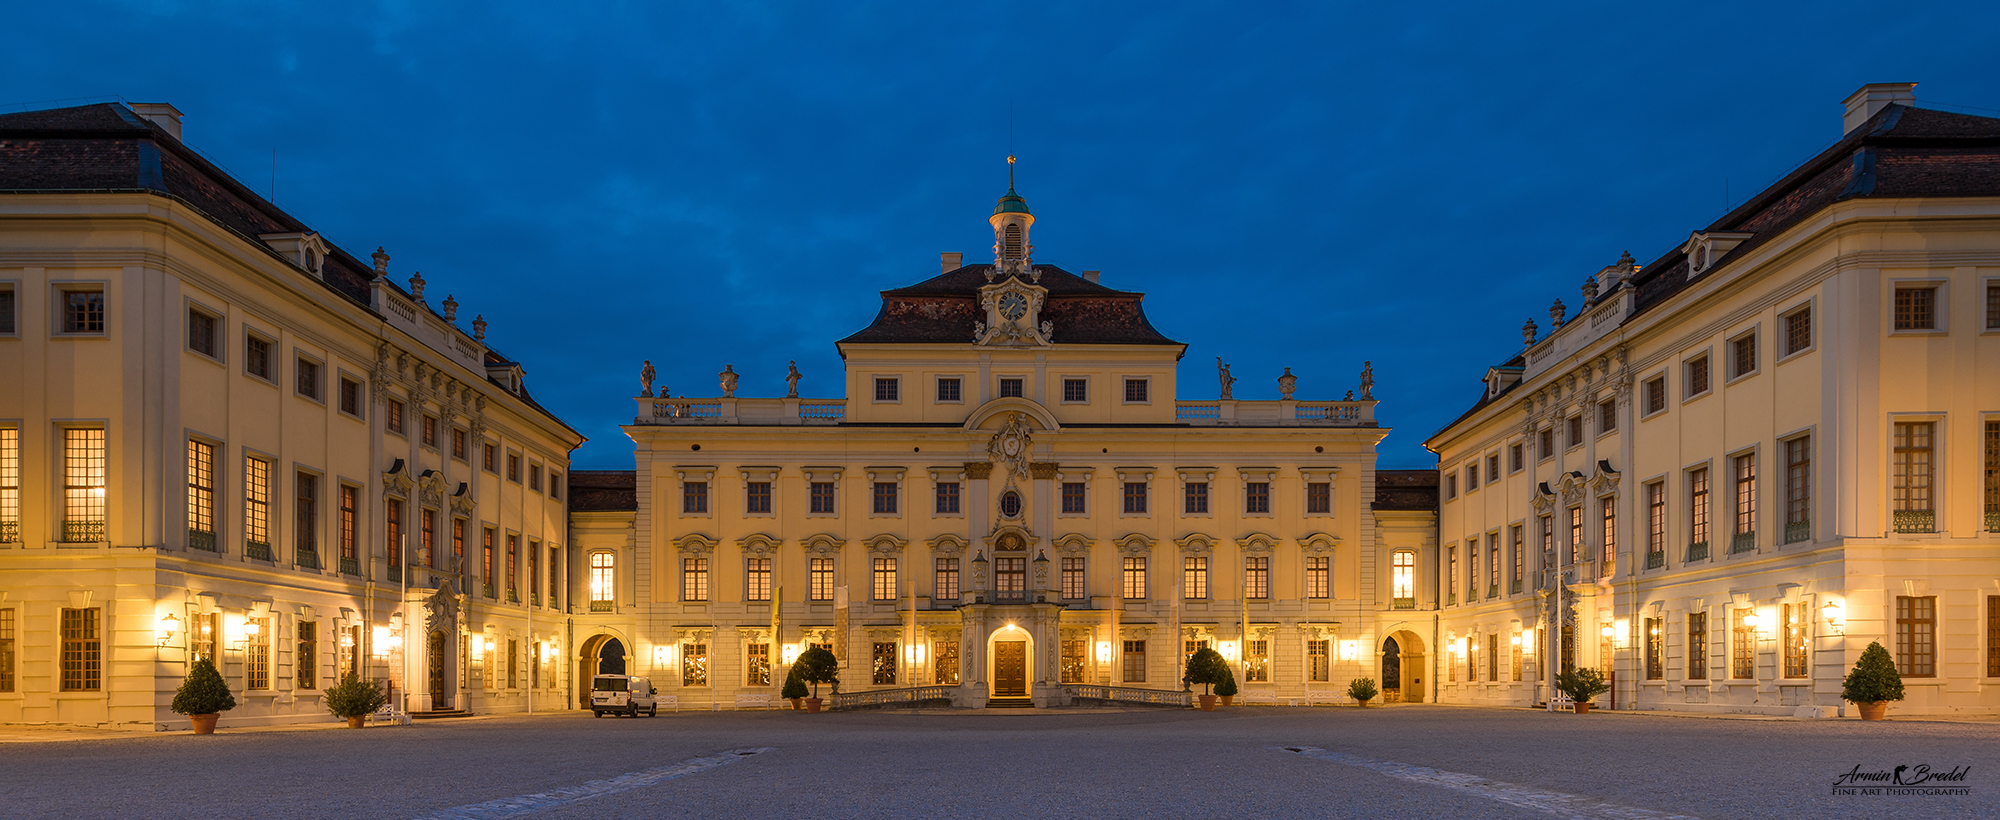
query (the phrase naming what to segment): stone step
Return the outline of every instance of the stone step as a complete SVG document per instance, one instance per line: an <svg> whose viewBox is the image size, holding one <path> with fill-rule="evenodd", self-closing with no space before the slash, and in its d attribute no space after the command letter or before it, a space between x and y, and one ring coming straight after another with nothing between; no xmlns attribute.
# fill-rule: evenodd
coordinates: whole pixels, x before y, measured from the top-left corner
<svg viewBox="0 0 2000 820"><path fill-rule="evenodd" d="M411 712L409 716L414 720L420 720L469 717L473 716L472 712L461 709L441 710Z"/></svg>

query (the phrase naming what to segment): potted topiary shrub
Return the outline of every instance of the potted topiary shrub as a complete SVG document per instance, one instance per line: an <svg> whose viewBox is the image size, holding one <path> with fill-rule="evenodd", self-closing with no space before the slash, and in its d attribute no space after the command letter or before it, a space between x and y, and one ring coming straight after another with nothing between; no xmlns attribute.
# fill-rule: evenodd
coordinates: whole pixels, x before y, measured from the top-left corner
<svg viewBox="0 0 2000 820"><path fill-rule="evenodd" d="M1843 680L1842 698L1857 705L1863 720L1878 721L1884 719L1889 702L1905 699L1904 687L1890 655L1879 642L1872 642L1863 652L1852 670Z"/></svg>
<svg viewBox="0 0 2000 820"><path fill-rule="evenodd" d="M824 648L814 647L802 653L795 664L803 681L812 684L812 693L805 701L808 713L817 713L821 711L822 701L818 696L818 686L822 683L838 684L838 661L832 652Z"/></svg>
<svg viewBox="0 0 2000 820"><path fill-rule="evenodd" d="M792 709L796 711L802 709L802 700L807 696L808 691L802 676L800 664L794 663L789 670L782 688L781 697L790 701Z"/></svg>
<svg viewBox="0 0 2000 820"><path fill-rule="evenodd" d="M203 657L195 661L183 683L178 689L170 707L173 712L189 716L195 734L213 734L220 712L235 708L236 702L223 679L209 658Z"/></svg>
<svg viewBox="0 0 2000 820"><path fill-rule="evenodd" d="M1214 690L1216 695L1220 698L1219 706L1228 707L1232 705L1234 695L1238 693L1239 689L1231 668L1225 663L1223 667L1224 679L1217 683Z"/></svg>
<svg viewBox="0 0 2000 820"><path fill-rule="evenodd" d="M1379 694L1375 683L1372 678L1362 677L1351 680L1348 690L1349 696L1358 702L1361 707L1365 708L1368 702Z"/></svg>
<svg viewBox="0 0 2000 820"><path fill-rule="evenodd" d="M1204 686L1204 693L1199 696L1199 708L1205 711L1213 711L1216 703L1216 697L1208 692L1210 687L1221 682L1230 676L1226 662L1219 653L1212 649L1204 647L1191 656L1187 664L1184 679L1192 684L1200 684Z"/></svg>
<svg viewBox="0 0 2000 820"><path fill-rule="evenodd" d="M1591 700L1609 690L1601 672L1594 668L1584 667L1558 674L1555 684L1556 689L1570 696L1574 703L1574 711L1578 714L1587 714L1591 707Z"/></svg>
<svg viewBox="0 0 2000 820"><path fill-rule="evenodd" d="M323 697L323 704L331 714L345 719L349 728L363 728L365 717L387 704L388 695L372 681L365 681L350 672L339 684L327 690Z"/></svg>

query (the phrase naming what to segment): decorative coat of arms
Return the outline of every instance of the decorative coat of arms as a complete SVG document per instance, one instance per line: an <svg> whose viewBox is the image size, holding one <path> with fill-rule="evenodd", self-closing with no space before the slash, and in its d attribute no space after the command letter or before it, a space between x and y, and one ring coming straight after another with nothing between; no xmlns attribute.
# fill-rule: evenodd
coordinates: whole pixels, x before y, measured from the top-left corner
<svg viewBox="0 0 2000 820"><path fill-rule="evenodd" d="M989 443L989 456L992 462L1002 467L1007 472L1010 482L1016 477L1025 480L1029 478L1030 451L1032 442L1031 430L1024 413L1016 412L1011 414L1005 426L994 434Z"/></svg>

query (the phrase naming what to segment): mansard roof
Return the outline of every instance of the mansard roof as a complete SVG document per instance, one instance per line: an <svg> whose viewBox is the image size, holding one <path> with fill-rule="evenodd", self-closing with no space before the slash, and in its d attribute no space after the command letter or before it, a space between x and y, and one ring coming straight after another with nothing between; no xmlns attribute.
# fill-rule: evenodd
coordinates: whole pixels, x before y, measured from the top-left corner
<svg viewBox="0 0 2000 820"><path fill-rule="evenodd" d="M985 317L978 303L978 290L990 284L986 275L994 268L989 262L964 266L910 286L881 292L883 306L870 326L841 340L841 344L864 343L972 343L975 324ZM1049 264L1036 264L1040 281L1030 281L1049 292L1040 316L1053 324L1056 344L1180 345L1151 326L1142 308L1143 293L1115 290Z"/></svg>
<svg viewBox="0 0 2000 820"><path fill-rule="evenodd" d="M637 511L636 470L573 470L567 478L570 512L612 512Z"/></svg>
<svg viewBox="0 0 2000 820"><path fill-rule="evenodd" d="M1419 469L1415 470L1379 470L1375 471L1376 487L1371 509L1381 511L1436 511L1439 506L1440 471L1435 469Z"/></svg>

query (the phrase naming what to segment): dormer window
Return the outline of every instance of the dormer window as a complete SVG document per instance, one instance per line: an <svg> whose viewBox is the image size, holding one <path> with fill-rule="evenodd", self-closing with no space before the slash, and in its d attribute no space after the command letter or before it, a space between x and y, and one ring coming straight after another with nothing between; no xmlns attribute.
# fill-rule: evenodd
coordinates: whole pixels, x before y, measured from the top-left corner
<svg viewBox="0 0 2000 820"><path fill-rule="evenodd" d="M323 265L330 248L318 234L313 232L262 233L259 238L275 251L284 256L296 266L316 277L322 277Z"/></svg>
<svg viewBox="0 0 2000 820"><path fill-rule="evenodd" d="M1755 235L1747 232L1694 232L1683 248L1687 258L1690 278L1706 273L1713 265L1737 246Z"/></svg>

